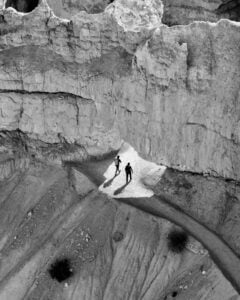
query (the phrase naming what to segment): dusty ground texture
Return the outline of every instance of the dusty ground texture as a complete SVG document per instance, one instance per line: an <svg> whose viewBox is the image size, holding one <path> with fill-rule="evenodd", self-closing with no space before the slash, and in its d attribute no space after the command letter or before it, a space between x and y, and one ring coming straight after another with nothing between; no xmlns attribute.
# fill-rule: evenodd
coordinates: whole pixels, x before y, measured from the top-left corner
<svg viewBox="0 0 240 300"><path fill-rule="evenodd" d="M239 231L240 221L240 185L238 182L219 179L206 175L202 176L195 174L180 172L171 169L167 169L161 179L157 183L150 178L146 178L143 180L148 186L153 188L155 195L166 197L168 201L206 225L208 227L219 234L232 248L236 253L240 254L240 235Z"/></svg>
<svg viewBox="0 0 240 300"><path fill-rule="evenodd" d="M165 19L168 25L187 24L193 20L206 20L228 14L230 19L237 20L235 1L224 1L223 7L218 0L207 1L188 1L188 7L179 10L173 0L164 12L161 0L118 0L106 7L108 1L79 1L85 11L101 13L90 14L83 12L77 13L81 8L72 1L49 1L50 6L68 19L58 18L45 0L41 0L29 14L19 13L12 7L0 10L0 159L0 300L11 300L134 299L157 300L181 299L186 300L238 300L240 288L239 239L240 122L239 23L223 19L217 23L197 22L186 25L168 27L161 22ZM104 175L110 165L113 155L103 160L90 160L113 152L120 148L123 139L128 141L146 158L169 167L161 179L155 174L142 179L140 183L155 194L150 198L120 198L116 201L96 188L105 181ZM210 256L192 237L183 254L174 254L167 249L167 235L178 225L199 240L209 251ZM61 282L51 278L49 270L58 259L69 260L71 277ZM25 12L27 1L9 0L7 4ZM171 19L171 10L176 11L176 20ZM170 167L183 171L173 171Z"/></svg>
<svg viewBox="0 0 240 300"><path fill-rule="evenodd" d="M103 174L112 158L102 161L82 164L76 163L62 167L35 161L30 162L26 168L24 163L20 169L16 163L9 177L2 181L0 190L1 198L1 229L0 244L1 248L0 295L0 300L41 299L110 299L157 299L161 300L166 299L211 299L218 300L239 299L238 294L218 269L202 246L191 237L188 246L182 254L175 254L169 251L167 245L167 236L172 228L178 227L165 219L157 218L109 198L98 191L95 184L103 179L98 174ZM73 276L61 283L51 278L48 271L51 264L57 259L68 258L71 263ZM92 174L97 174L95 183L90 181ZM83 170L84 175L78 170Z"/></svg>

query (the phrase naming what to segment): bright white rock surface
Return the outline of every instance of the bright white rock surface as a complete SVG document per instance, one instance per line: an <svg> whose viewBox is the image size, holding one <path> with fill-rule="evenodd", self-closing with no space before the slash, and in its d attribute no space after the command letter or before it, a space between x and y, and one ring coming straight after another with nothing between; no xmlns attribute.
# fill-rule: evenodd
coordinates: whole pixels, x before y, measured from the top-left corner
<svg viewBox="0 0 240 300"><path fill-rule="evenodd" d="M105 182L99 187L99 190L111 196L116 198L141 197L150 197L154 195L153 191L145 186L142 181L144 178L149 176L154 173L158 175L157 177L160 181L161 176L164 172L166 168L165 166L160 166L156 164L143 159L139 155L135 149L129 145L125 143L121 148L118 154L121 160L120 169L121 171L119 175L115 176L115 172L116 168L114 162L112 163L104 174L105 179L106 178ZM129 161L133 170L132 179L127 186L126 181L125 167ZM105 184L112 180L111 185L104 187Z"/></svg>

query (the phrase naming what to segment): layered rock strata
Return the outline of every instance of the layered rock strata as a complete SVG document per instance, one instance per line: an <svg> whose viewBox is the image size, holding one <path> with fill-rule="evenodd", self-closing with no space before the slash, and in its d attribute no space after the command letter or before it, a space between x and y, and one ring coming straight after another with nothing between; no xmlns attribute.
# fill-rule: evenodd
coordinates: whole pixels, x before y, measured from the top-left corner
<svg viewBox="0 0 240 300"><path fill-rule="evenodd" d="M141 1L136 8L135 2L130 2L125 9L122 1L110 5L102 14L90 15L82 12L68 21L55 17L44 1L30 14L19 14L11 9L1 11L0 55L2 64L0 71L1 101L1 130L19 130L34 139L49 143L60 143L63 139L69 143L81 144L89 153L104 153L119 147L122 139L130 142L144 157L179 169L210 173L239 180L240 176L240 159L239 143L240 139L239 84L240 79L239 60L239 46L240 36L238 24L225 20L216 24L200 23L170 28L161 24L162 9L149 3L148 8Z"/></svg>
<svg viewBox="0 0 240 300"><path fill-rule="evenodd" d="M240 14L239 9L240 5L239 0L209 0L211 1L203 0L199 1L193 0L163 0L164 6L164 10L163 23L164 23L170 26L179 25L186 25L192 22L197 21L216 22L222 18L229 19L235 21L240 21Z"/></svg>

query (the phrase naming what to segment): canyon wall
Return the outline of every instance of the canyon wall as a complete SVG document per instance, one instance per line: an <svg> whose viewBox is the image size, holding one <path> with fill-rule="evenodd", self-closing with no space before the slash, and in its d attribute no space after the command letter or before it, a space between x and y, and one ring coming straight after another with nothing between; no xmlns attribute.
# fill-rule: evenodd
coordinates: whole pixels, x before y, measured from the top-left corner
<svg viewBox="0 0 240 300"><path fill-rule="evenodd" d="M1 28L0 43L0 83L1 103L0 128L2 132L20 132L25 134L31 139L54 145L64 142L73 145L80 145L89 154L103 154L118 148L123 140L129 141L145 158L179 169L206 173L240 180L240 96L239 92L240 72L240 32L238 23L225 20L215 23L196 22L187 26L167 27L161 23L163 9L160 1L120 1L110 4L102 14L88 14L82 11L70 20L60 19L54 15L44 0L30 14L20 14L11 8L0 11Z"/></svg>
<svg viewBox="0 0 240 300"><path fill-rule="evenodd" d="M229 19L235 21L240 21L240 4L238 0L190 0L163 0L164 10L163 23L170 26L179 25L186 25L192 22L197 21L216 22L222 18Z"/></svg>
<svg viewBox="0 0 240 300"><path fill-rule="evenodd" d="M216 12L217 8L222 4L222 0L192 0L163 0L164 6L164 13L163 22L169 26L178 25L185 25L190 23L194 21L205 21L216 22L219 18Z"/></svg>
<svg viewBox="0 0 240 300"><path fill-rule="evenodd" d="M204 250L191 237L191 242L202 250L204 255L187 250L181 256L168 252L166 240L169 231L177 227L166 220L150 216L116 202L103 194L82 174L64 164L63 168L46 162L77 161L87 159L89 155L100 156L119 149L123 140L129 142L145 158L186 172L178 172L168 168L161 180L152 187L157 197L167 196L186 213L218 235L238 254L240 249L239 226L239 187L236 181L240 180L240 24L227 20L211 23L202 21L217 21L224 15L237 21L237 14L231 1L188 2L188 10L182 1L178 10L175 1L146 0L82 1L41 1L32 11L28 1L12 0L5 3L0 1L0 6L12 6L22 11L21 13L10 7L0 10L0 177L1 210L0 227L1 270L0 275L1 299L37 299L44 297L54 299L76 299L80 297L88 299L157 299L171 299L177 295L179 299L199 299L203 300L238 299L237 293L218 270ZM74 276L64 286L49 277L48 267L58 257L69 257L73 264ZM230 181L201 175L202 173L234 179Z"/></svg>

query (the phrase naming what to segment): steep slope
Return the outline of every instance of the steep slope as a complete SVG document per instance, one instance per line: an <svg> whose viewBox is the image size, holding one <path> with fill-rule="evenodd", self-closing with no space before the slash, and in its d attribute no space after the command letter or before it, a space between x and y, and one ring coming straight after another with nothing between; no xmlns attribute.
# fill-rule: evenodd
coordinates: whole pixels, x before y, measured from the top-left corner
<svg viewBox="0 0 240 300"><path fill-rule="evenodd" d="M82 2L84 10L99 14L89 14L74 5L42 0L33 7L28 6L29 1L8 1L4 4L11 7L0 10L0 246L1 253L0 300L41 299L105 299L168 300L174 298L196 300L236 300L240 297L199 244L191 238L203 254L185 250L183 254L173 255L167 248L167 235L176 225L116 202L98 191L94 183L102 183L104 171L96 172L96 161L86 162L90 158L108 157L108 164L125 139L144 157L169 167L161 180L156 176L145 178L144 182L157 195L150 199L128 199L128 203L153 214L170 219L188 229L193 225L226 244L227 254L218 264L237 289L239 282L235 275L225 272L226 262L232 254L238 262L239 242L240 120L240 55L240 23L222 20L217 23L201 22L188 23L194 20L216 20L227 14L235 13L235 7L228 3L209 2L205 9L195 10L196 2L189 0L190 14L186 8L175 14L178 21L170 20L169 25L190 24L170 27L161 23L174 9L175 1L165 3L165 16L161 0L134 1L116 0L108 6L106 1ZM71 265L70 278L61 284L51 277L48 271L55 259L68 259ZM201 234L196 236L208 246L212 239L207 235L208 245ZM150 201L160 201L155 208ZM83 170L92 181L82 175ZM162 204L161 198L170 202ZM207 3L201 0L200 7ZM20 13L13 8L28 13Z"/></svg>
<svg viewBox="0 0 240 300"><path fill-rule="evenodd" d="M1 130L20 130L30 137L49 143L61 143L61 138L70 143L76 143L83 146L88 153L104 153L119 148L122 139L129 141L145 157L175 168L200 172L206 172L239 180L240 175L239 152L239 44L240 36L238 24L225 20L216 24L196 23L187 26L167 27L160 24L161 12L150 5L147 10L141 3L136 7L130 3L125 10L123 4L112 4L102 14L90 15L83 12L77 15L69 21L56 18L43 1L31 14L21 15L10 9L1 11L2 33L0 39L0 55L2 63L0 71L1 97ZM135 15L130 22L130 15Z"/></svg>
<svg viewBox="0 0 240 300"><path fill-rule="evenodd" d="M171 229L177 227L166 220L149 216L125 205L119 204L93 189L87 178L78 172L77 176L69 167L65 169L35 161L30 164L28 169L18 169L1 186L1 220L0 242L1 247L0 300L53 299L71 300L78 299L149 299L171 299L177 295L179 299L199 299L203 300L232 299L238 299L237 294L229 283L218 270L201 246L192 239L191 241L197 251L193 252L186 249L182 254L174 254L167 249L167 236ZM50 267L56 260L61 258L68 259L72 269L72 276L61 282L51 278L49 271ZM79 188L85 189L85 193L77 194L75 188L77 179Z"/></svg>

